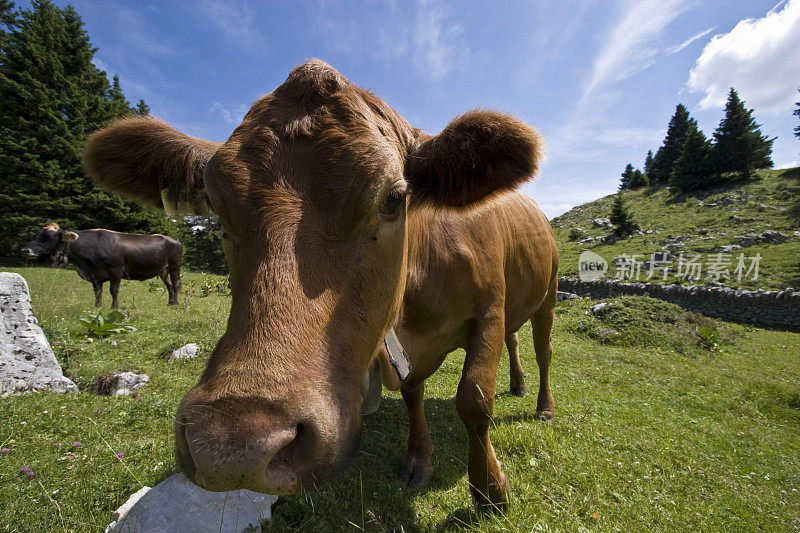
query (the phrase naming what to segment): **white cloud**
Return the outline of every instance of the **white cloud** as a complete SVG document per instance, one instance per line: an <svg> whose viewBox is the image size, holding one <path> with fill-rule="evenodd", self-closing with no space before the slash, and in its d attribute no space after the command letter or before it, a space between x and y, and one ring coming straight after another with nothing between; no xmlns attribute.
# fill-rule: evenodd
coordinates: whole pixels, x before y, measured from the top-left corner
<svg viewBox="0 0 800 533"><path fill-rule="evenodd" d="M602 48L593 61L591 77L584 92L584 98L599 87L625 79L651 66L659 50L651 44L652 40L660 36L664 29L679 15L687 9L687 0L626 0L620 5L621 16L609 33Z"/></svg>
<svg viewBox="0 0 800 533"><path fill-rule="evenodd" d="M219 114L226 123L237 127L242 121L249 108L248 106L242 105L238 105L228 108L216 101L210 109L210 110Z"/></svg>
<svg viewBox="0 0 800 533"><path fill-rule="evenodd" d="M256 47L263 52L265 50L264 41L256 22L255 10L251 9L247 1L235 2L228 0L203 0L199 5L200 12L210 21L218 25L223 31L228 40L246 49Z"/></svg>
<svg viewBox="0 0 800 533"><path fill-rule="evenodd" d="M754 107L759 113L780 114L792 107L800 77L800 0L790 0L779 10L775 7L762 18L741 20L729 33L714 36L704 49L690 73L688 86L691 91L705 93L699 105L704 109L723 107L730 87L735 87L749 107Z"/></svg>
<svg viewBox="0 0 800 533"><path fill-rule="evenodd" d="M665 53L669 54L673 54L677 53L681 51L687 47L692 43L710 33L715 28L709 28L693 36L686 40L682 43L678 45L670 47L665 50Z"/></svg>
<svg viewBox="0 0 800 533"><path fill-rule="evenodd" d="M432 6L430 2L423 0L418 4L415 23L413 31L414 49L414 61L420 69L427 72L434 81L440 81L462 66L459 61L453 41L458 39L464 30L458 25L446 24L445 20L446 16L441 7Z"/></svg>

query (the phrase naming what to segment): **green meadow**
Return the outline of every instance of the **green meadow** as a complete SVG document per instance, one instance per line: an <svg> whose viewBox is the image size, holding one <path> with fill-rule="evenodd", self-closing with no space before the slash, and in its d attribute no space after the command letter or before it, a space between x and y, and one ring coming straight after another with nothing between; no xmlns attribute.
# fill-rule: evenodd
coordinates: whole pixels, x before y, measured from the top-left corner
<svg viewBox="0 0 800 533"><path fill-rule="evenodd" d="M524 399L508 395L508 362L504 353L499 373L492 440L513 489L508 514L482 515L471 504L466 477L467 437L455 411L454 399L464 352L454 352L428 383L425 407L434 442L435 479L429 489L407 489L395 475L407 441L408 420L400 394L385 392L380 411L364 419L359 451L343 477L323 484L317 491L278 499L268 530L331 531L456 531L797 531L800 521L800 334L728 324L688 314L671 305L643 298L621 298L597 316L587 311L594 302L580 300L560 303L557 308L552 375L557 417L551 424L535 420L537 373L529 326L520 330L520 350L529 390ZM78 318L94 313L92 288L71 270L40 267L10 267L28 280L36 315L65 371L81 390L73 394L36 393L0 398L0 447L10 450L0 455L0 528L6 531L103 531L115 509L143 485L153 486L175 472L173 416L180 398L196 381L227 320L231 297L213 292L204 298L201 289L210 276L184 272L180 306L168 307L160 282L122 282L120 301L136 331L90 340ZM104 398L90 393L90 386L99 375L115 368L145 372L152 380L136 397ZM189 341L200 343L200 358L169 365L166 360L170 351ZM717 331L720 345L713 347L697 331L701 326ZM33 478L20 471L24 466L34 473Z"/></svg>

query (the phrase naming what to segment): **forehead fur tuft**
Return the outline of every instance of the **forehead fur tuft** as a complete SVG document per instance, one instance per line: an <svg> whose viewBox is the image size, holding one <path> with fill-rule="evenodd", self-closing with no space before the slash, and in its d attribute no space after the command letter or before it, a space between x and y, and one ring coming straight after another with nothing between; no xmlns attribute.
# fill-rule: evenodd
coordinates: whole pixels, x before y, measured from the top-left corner
<svg viewBox="0 0 800 533"><path fill-rule="evenodd" d="M316 59L312 59L295 68L289 75L284 83L275 90L276 95L298 101L305 101L312 106L320 104L324 99L341 90L346 86L345 78L335 69L323 61Z"/></svg>
<svg viewBox="0 0 800 533"><path fill-rule="evenodd" d="M59 231L60 229L59 225L57 223L53 222L49 222L41 229L46 230Z"/></svg>

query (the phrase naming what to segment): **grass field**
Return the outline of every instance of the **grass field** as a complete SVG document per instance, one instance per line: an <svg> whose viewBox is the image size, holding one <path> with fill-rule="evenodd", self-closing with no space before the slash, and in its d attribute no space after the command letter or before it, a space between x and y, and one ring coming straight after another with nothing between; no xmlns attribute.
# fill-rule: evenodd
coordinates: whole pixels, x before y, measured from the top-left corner
<svg viewBox="0 0 800 533"><path fill-rule="evenodd" d="M570 238L570 233L580 228L584 236L598 237L608 235L611 230L592 227L592 219L609 217L614 195L607 196L572 209L552 221L561 256L559 271L561 275L577 275L578 257L583 250L593 250L611 263L612 259L624 255L638 255L638 261L646 261L653 253L662 251L662 242L669 237L682 236L683 249L688 255L701 254L703 263L707 263L722 245L738 244L740 235L774 230L793 237L781 244L758 243L732 252L730 271L734 272L739 254L744 254L747 264L757 254L761 255L758 280L745 275L740 283L734 274L718 281L735 288L779 290L789 287L800 287L800 237L793 235L800 227L800 168L757 171L752 179L686 195L673 194L664 187L647 187L634 191L625 191L623 195L636 223L647 233L626 238L613 245L603 244L578 244L582 237ZM690 284L675 276L675 265L667 282ZM703 270L700 282L708 281L707 270ZM677 256L679 250L671 252ZM615 272L612 264L611 276Z"/></svg>
<svg viewBox="0 0 800 533"><path fill-rule="evenodd" d="M364 419L360 451L343 477L323 485L318 492L281 498L274 508L273 530L329 531L362 529L370 531L456 530L517 531L800 531L800 335L712 322L726 342L714 352L698 346L693 317L645 299L617 300L602 319L586 314L590 301L563 302L557 309L552 375L557 417L551 424L534 421L537 375L529 327L520 332L520 349L530 392L524 400L508 395L508 360L502 362L491 438L512 484L513 498L507 515L480 516L472 508L466 478L467 439L453 401L464 353L454 352L428 383L426 411L433 435L435 478L430 490L409 490L395 476L407 437L407 416L400 395L386 392L380 411ZM39 393L0 398L0 447L11 449L0 457L0 528L5 531L102 531L116 508L143 485L154 485L175 472L172 430L173 414L182 395L194 384L228 317L229 295L181 296L180 306L167 308L165 293L147 282L122 282L121 306L129 311L138 331L89 341L77 319L93 311L92 288L72 271L40 267L9 268L24 275L30 285L35 312L67 374L77 383L82 392L66 395ZM100 374L115 368L147 372L152 380L135 399L99 397L88 392L88 385ZM185 342L199 342L202 356L193 361L168 365L166 355ZM208 275L184 273L184 287L202 285ZM31 479L19 471L24 466L35 472Z"/></svg>

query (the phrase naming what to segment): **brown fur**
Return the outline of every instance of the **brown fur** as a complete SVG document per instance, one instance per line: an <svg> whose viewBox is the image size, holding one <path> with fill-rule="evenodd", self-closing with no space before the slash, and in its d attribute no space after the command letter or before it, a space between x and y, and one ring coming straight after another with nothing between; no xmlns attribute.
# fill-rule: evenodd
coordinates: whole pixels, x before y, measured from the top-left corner
<svg viewBox="0 0 800 533"><path fill-rule="evenodd" d="M542 139L535 130L504 114L486 111L469 112L433 137L412 127L382 100L349 82L333 68L316 59L294 69L284 84L256 102L226 143L219 146L185 136L158 121L126 120L93 135L85 154L86 167L100 186L160 206L159 191L167 185L180 196L207 196L231 241L225 248L231 271L232 307L227 330L218 343L199 382L183 399L175 423L178 455L182 470L198 484L214 490L245 488L280 494L311 486L344 464L354 449L360 423L360 384L375 358L375 347L402 313L404 337L414 315L425 316L421 298L405 291L421 291L416 275L429 272L474 306L471 313L461 310L458 318L440 317L460 333L447 344L466 345L468 356L457 403L470 435L470 480L481 503L503 504L508 484L492 452L488 432L497 363L507 327L517 328L539 308L552 314L554 248L547 220L532 206L514 208L502 193L533 177L541 158ZM403 390L409 404L413 440L425 443L421 407L421 381L439 364L421 359ZM477 212L438 210L439 206L465 207L480 204ZM533 283L516 271L530 267L537 273ZM513 223L514 216L532 217L531 225ZM511 253L521 239L528 256ZM409 336L415 358L426 357ZM474 334L465 335L464 320Z"/></svg>

